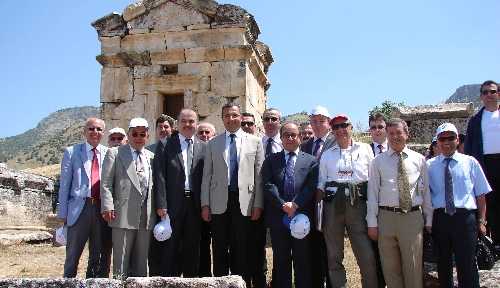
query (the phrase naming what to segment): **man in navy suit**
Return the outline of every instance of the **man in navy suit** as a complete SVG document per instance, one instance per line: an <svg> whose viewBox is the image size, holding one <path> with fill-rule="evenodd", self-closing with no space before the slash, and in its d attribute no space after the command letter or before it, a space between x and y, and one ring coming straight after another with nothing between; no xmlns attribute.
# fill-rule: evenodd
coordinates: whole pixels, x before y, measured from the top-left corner
<svg viewBox="0 0 500 288"><path fill-rule="evenodd" d="M83 133L86 139L84 143L77 144L65 149L61 167L60 186L58 198L59 205L58 218L62 219L67 227L67 234L66 257L64 267L64 277L76 277L78 264L86 242L89 240L89 255L86 278L106 277L109 270L108 262L102 254L103 242L103 235L107 224L101 216L100 211L100 178L102 163L108 148L99 144L103 136L105 125L103 120L95 118L89 118L86 122Z"/></svg>
<svg viewBox="0 0 500 288"><path fill-rule="evenodd" d="M281 139L284 150L278 153L272 154L265 159L262 170L262 179L264 184L265 214L266 223L270 228L272 242L274 265L273 288L292 288L292 261L294 266L295 277L295 287L300 288L311 287L311 271L308 236L302 239L292 238L290 231L283 223L284 214L290 218L299 213L305 214L311 219L310 207L312 206L314 193L317 182L318 166L315 156L299 151L300 141L299 127L293 123L285 123L280 130Z"/></svg>
<svg viewBox="0 0 500 288"><path fill-rule="evenodd" d="M487 218L484 222L492 236L493 240L496 245L500 245L500 177L498 171L498 167L500 167L500 119L499 100L498 85L495 81L487 80L480 86L481 100L484 106L469 120L467 130L464 149L465 154L473 156L477 159L485 173L493 191L486 196L487 208Z"/></svg>

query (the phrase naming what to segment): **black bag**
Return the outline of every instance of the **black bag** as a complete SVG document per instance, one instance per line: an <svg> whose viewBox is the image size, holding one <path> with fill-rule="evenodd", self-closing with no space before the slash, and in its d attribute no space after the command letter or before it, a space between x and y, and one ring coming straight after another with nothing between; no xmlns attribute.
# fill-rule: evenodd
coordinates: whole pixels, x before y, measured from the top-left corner
<svg viewBox="0 0 500 288"><path fill-rule="evenodd" d="M496 251L494 246L491 240L485 236L480 233L479 232L479 236L477 246L477 254L476 252L478 268L481 270L491 270L494 265L497 259L498 255L496 255Z"/></svg>

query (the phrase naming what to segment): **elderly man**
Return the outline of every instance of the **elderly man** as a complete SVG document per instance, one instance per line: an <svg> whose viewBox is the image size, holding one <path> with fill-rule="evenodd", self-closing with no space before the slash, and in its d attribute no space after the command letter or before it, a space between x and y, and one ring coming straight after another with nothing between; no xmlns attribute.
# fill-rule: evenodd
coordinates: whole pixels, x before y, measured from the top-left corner
<svg viewBox="0 0 500 288"><path fill-rule="evenodd" d="M312 111L309 118L315 136L311 138L301 146L301 150L316 157L316 158L320 160L322 152L327 150L335 145L335 136L330 131L330 115L327 109L321 106L316 106ZM325 281L328 288L330 286L330 282L328 279L328 265L326 247L323 234L319 231L315 229L311 229L310 243L311 247L312 283L311 288L324 287ZM321 204L322 195L316 195L316 203ZM318 227L318 221L317 217L313 217L314 227Z"/></svg>
<svg viewBox="0 0 500 288"><path fill-rule="evenodd" d="M178 118L178 132L174 132L166 144L162 159L162 170L158 177L159 181L155 186L155 205L158 216L162 218L168 215L172 226L172 235L167 244L166 254L162 255L163 261L164 276L172 276L197 277L199 273L200 212L200 193L203 170L203 165L206 143L198 140L195 136L198 117L192 109L181 109Z"/></svg>
<svg viewBox="0 0 500 288"><path fill-rule="evenodd" d="M216 131L215 127L212 123L206 122L200 122L198 125L196 134L199 140L204 141L202 142L207 142L216 136Z"/></svg>
<svg viewBox="0 0 500 288"><path fill-rule="evenodd" d="M310 138L314 137L314 132L310 123L302 123L299 128L300 130L301 142L307 142Z"/></svg>
<svg viewBox="0 0 500 288"><path fill-rule="evenodd" d="M379 155L372 161L368 186L367 219L369 237L373 240L377 240L382 262L383 273L388 287L422 288L423 284L422 261L422 254L424 219L426 228L429 232L432 224L432 209L428 183L427 168L424 156L407 148L406 144L408 139L408 127L405 121L394 118L386 122L389 146L387 151ZM422 209L424 214L422 218Z"/></svg>
<svg viewBox="0 0 500 288"><path fill-rule="evenodd" d="M244 112L243 111L242 116L241 127L244 132L254 135L256 135L257 131L256 125L255 122L255 118L253 114L252 113Z"/></svg>
<svg viewBox="0 0 500 288"><path fill-rule="evenodd" d="M103 163L101 187L101 211L104 218L112 228L113 246L113 274L115 278L130 277L147 277L147 265L149 245L153 227L156 221L152 191L152 167L153 153L144 148L149 136L148 123L144 118L134 118L130 121L128 134L129 144L108 150Z"/></svg>
<svg viewBox="0 0 500 288"><path fill-rule="evenodd" d="M202 219L212 222L214 265L214 276L221 276L228 275L230 268L233 275L241 275L250 288L250 271L248 265L248 230L249 222L259 220L263 209L263 198L260 173L264 155L260 138L241 131L241 119L240 108L235 104L227 104L222 107L222 118L226 131L213 139L208 144L207 151L204 163L203 178L201 193Z"/></svg>
<svg viewBox="0 0 500 288"><path fill-rule="evenodd" d="M324 218L323 229L328 255L329 275L331 286L335 288L346 286L346 273L343 265L344 251L344 237L346 229L361 273L362 287L377 287L377 276L375 259L371 242L367 235L366 212L367 187L369 167L374 157L369 145L352 140L352 125L348 115L340 114L331 119L331 127L337 141L336 145L322 153L320 162L318 186L319 193L324 195Z"/></svg>
<svg viewBox="0 0 500 288"><path fill-rule="evenodd" d="M109 130L108 141L108 147L113 148L111 147L116 147L127 144L128 140L124 129L119 127L116 127Z"/></svg>
<svg viewBox="0 0 500 288"><path fill-rule="evenodd" d="M103 136L105 125L103 120L96 118L88 118L83 131L85 139L84 143L65 148L61 168L60 187L58 197L58 218L62 219L67 227L67 234L66 257L64 267L64 277L76 277L78 264L86 242L89 241L89 255L86 276L88 278L107 277L106 272L109 267L103 252L103 242L106 225L100 214L100 183L102 162L108 148L99 144Z"/></svg>
<svg viewBox="0 0 500 288"><path fill-rule="evenodd" d="M299 151L300 139L298 126L293 123L286 123L280 128L281 142L285 150L268 156L264 162L262 170L266 208L266 222L270 228L272 241L274 270L273 275L273 287L280 288L292 288L292 261L295 273L295 288L306 288L311 287L311 273L308 236L303 239L297 239L292 237L288 228L283 225L283 217L293 217L296 213L300 213L312 216L309 208L312 204L317 180L318 166L315 156Z"/></svg>
<svg viewBox="0 0 500 288"><path fill-rule="evenodd" d="M481 165L492 188L492 192L486 196L487 206L487 217L488 229L492 236L493 240L496 245L500 245L500 175L497 168L500 167L500 114L498 85L495 81L487 80L480 86L481 99L483 106L476 114L472 116L468 123L464 149L465 154L471 155L477 159Z"/></svg>
<svg viewBox="0 0 500 288"><path fill-rule="evenodd" d="M478 232L486 234L486 204L485 195L492 190L477 160L470 156L462 154L457 151L458 144L458 131L452 123L444 123L437 128L436 135L441 154L427 161L428 167L430 189L434 211L432 230L435 245L438 255L438 276L441 287L454 287L453 278L453 254L455 258L459 287L479 287L479 278L476 260L476 253Z"/></svg>

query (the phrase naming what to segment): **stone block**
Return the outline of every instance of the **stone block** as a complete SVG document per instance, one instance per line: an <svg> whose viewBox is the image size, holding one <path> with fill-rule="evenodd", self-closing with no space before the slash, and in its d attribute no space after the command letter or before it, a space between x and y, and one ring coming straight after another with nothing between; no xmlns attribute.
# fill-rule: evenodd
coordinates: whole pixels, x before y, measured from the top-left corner
<svg viewBox="0 0 500 288"><path fill-rule="evenodd" d="M166 49L165 42L165 33L148 33L146 34L140 34L128 35L123 38L121 42L121 47L122 51L138 52L149 51L162 51Z"/></svg>
<svg viewBox="0 0 500 288"><path fill-rule="evenodd" d="M127 66L127 62L118 54L114 54L106 55L103 54L96 56L96 59L102 66L107 67L112 67L114 68Z"/></svg>
<svg viewBox="0 0 500 288"><path fill-rule="evenodd" d="M0 280L0 287L18 288L37 288L41 287L64 288L99 288L104 287L115 288L123 288L122 282L118 280L107 279L103 278L88 279L72 278L4 278Z"/></svg>
<svg viewBox="0 0 500 288"><path fill-rule="evenodd" d="M161 76L162 74L162 66L160 65L151 65L149 66L136 66L132 69L134 69L134 79L147 77L156 76Z"/></svg>
<svg viewBox="0 0 500 288"><path fill-rule="evenodd" d="M129 28L129 33L128 33L129 35L138 34L143 34L150 33L150 29L148 28L131 28L130 30Z"/></svg>
<svg viewBox="0 0 500 288"><path fill-rule="evenodd" d="M185 49L186 62L206 62L219 61L224 59L224 48L220 47L218 48L214 48L198 47L196 48L191 48Z"/></svg>
<svg viewBox="0 0 500 288"><path fill-rule="evenodd" d="M241 28L225 28L223 29L195 30L191 30L179 32L170 32L166 33L166 44L168 48L183 48L206 47L238 46L248 44L245 37L245 29Z"/></svg>
<svg viewBox="0 0 500 288"><path fill-rule="evenodd" d="M242 288L246 287L245 283L240 276L227 276L223 277L215 277L193 278L167 277L129 277L125 282L125 288L161 287L170 288L178 287L201 288L209 287L228 288Z"/></svg>
<svg viewBox="0 0 500 288"><path fill-rule="evenodd" d="M189 89L195 92L201 91L204 86L201 80L202 79L200 76L190 75L166 75L158 77L147 77L140 79L134 80L134 85L135 91L146 91L151 90L169 94L174 93L184 93L185 90ZM208 81L208 79L204 79L203 82Z"/></svg>
<svg viewBox="0 0 500 288"><path fill-rule="evenodd" d="M111 113L111 119L131 118L139 117L143 117L145 113L145 97L133 97L135 98L131 101L121 103L116 106Z"/></svg>
<svg viewBox="0 0 500 288"><path fill-rule="evenodd" d="M124 20L128 22L129 21L145 13L146 12L146 8L142 1L141 1L134 3L127 6L124 10L122 16Z"/></svg>
<svg viewBox="0 0 500 288"><path fill-rule="evenodd" d="M186 27L184 26L160 26L162 27L155 26L152 31L155 32L174 32L185 31L186 29Z"/></svg>
<svg viewBox="0 0 500 288"><path fill-rule="evenodd" d="M178 65L178 74L181 75L192 75L209 76L211 72L211 64L208 62L202 62L198 63L183 63Z"/></svg>
<svg viewBox="0 0 500 288"><path fill-rule="evenodd" d="M152 64L157 65L164 65L173 64L184 63L185 61L185 53L184 49L180 48L175 48L173 49L167 49L166 51L158 52L152 52L150 55Z"/></svg>
<svg viewBox="0 0 500 288"><path fill-rule="evenodd" d="M206 29L210 29L210 24L195 24L187 26L187 30L197 30Z"/></svg>
<svg viewBox="0 0 500 288"><path fill-rule="evenodd" d="M115 68L111 68L103 67L101 75L101 103L112 102L117 102L130 101L133 97L133 70L127 67Z"/></svg>
<svg viewBox="0 0 500 288"><path fill-rule="evenodd" d="M240 96L246 94L246 89L245 85L246 81L246 65L245 61L228 61L224 62L212 62L211 83L211 91L217 94L227 96Z"/></svg>
<svg viewBox="0 0 500 288"><path fill-rule="evenodd" d="M115 37L100 37L101 49L101 53L104 54L111 54L120 52L120 47L121 37L117 36L113 36Z"/></svg>
<svg viewBox="0 0 500 288"><path fill-rule="evenodd" d="M249 45L242 45L240 46L224 47L224 59L229 60L240 60L249 59L251 56L253 52L253 48Z"/></svg>

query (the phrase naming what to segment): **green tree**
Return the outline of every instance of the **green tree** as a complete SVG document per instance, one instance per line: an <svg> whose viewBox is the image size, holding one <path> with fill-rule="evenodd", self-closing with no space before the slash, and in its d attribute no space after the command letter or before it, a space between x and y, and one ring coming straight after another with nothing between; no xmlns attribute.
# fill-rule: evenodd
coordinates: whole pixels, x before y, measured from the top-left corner
<svg viewBox="0 0 500 288"><path fill-rule="evenodd" d="M384 115L386 119L390 119L392 114L393 110L398 107L402 107L406 106L404 102L397 103L387 100L386 100L379 106L375 106L373 109L369 111L369 115L372 115L376 113L380 113Z"/></svg>

